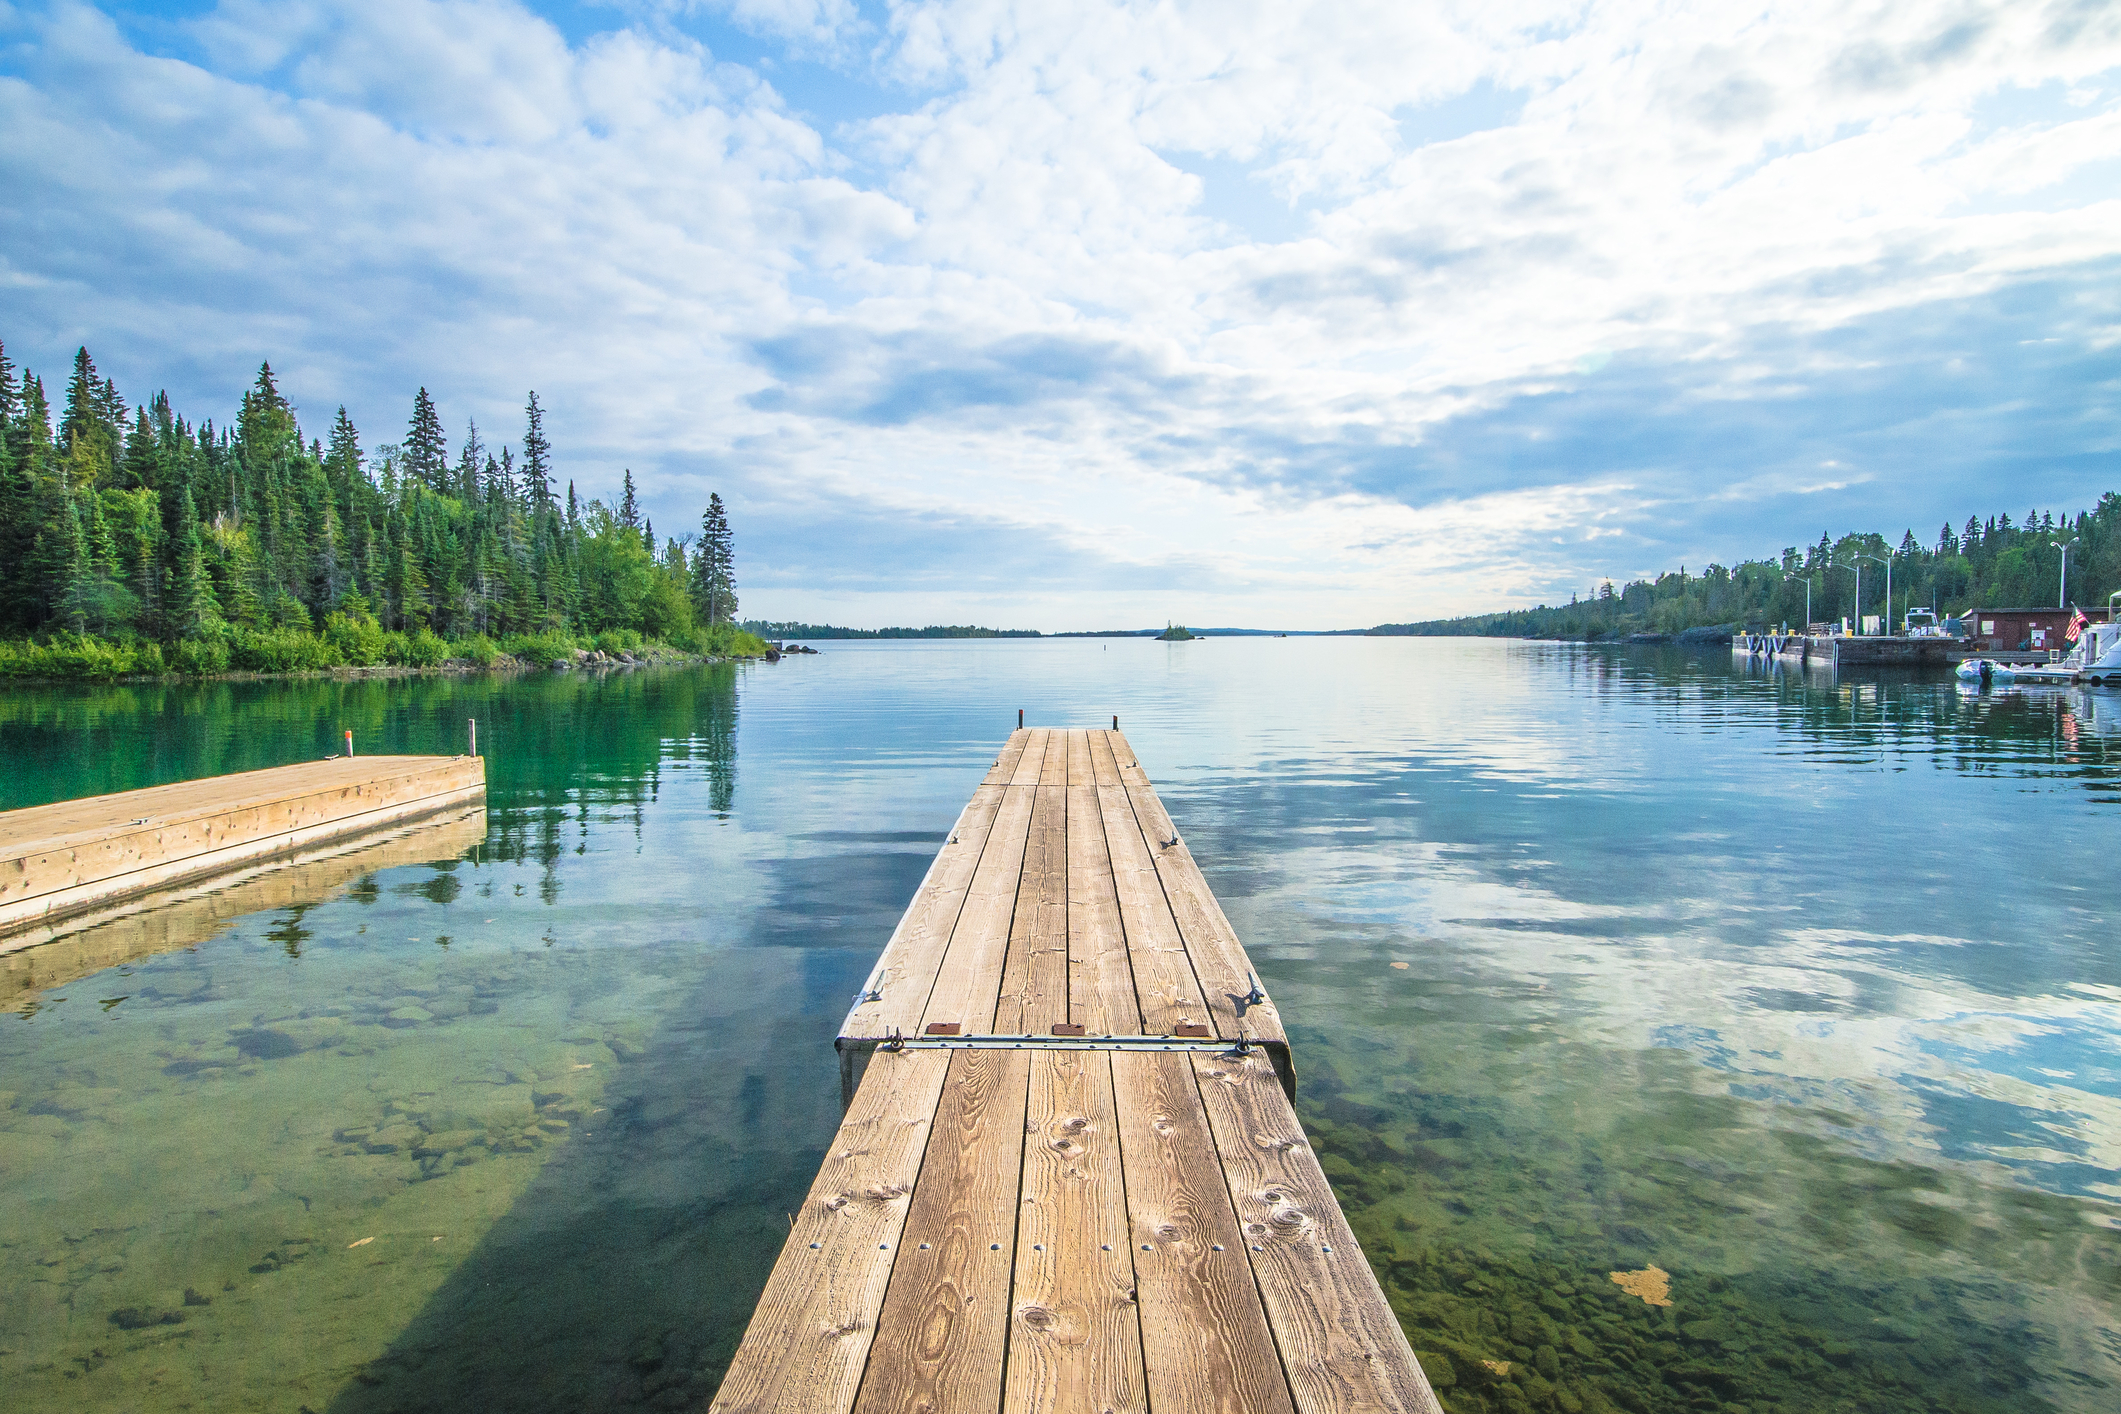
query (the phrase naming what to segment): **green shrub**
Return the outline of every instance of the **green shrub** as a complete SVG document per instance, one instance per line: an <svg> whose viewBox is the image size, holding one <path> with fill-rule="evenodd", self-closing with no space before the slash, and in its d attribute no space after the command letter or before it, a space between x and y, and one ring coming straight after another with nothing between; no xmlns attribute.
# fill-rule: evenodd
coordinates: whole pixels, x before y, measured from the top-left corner
<svg viewBox="0 0 2121 1414"><path fill-rule="evenodd" d="M385 633L373 618L365 613L341 612L328 615L324 636L344 663L356 666L372 666L385 661Z"/></svg>
<svg viewBox="0 0 2121 1414"><path fill-rule="evenodd" d="M401 656L391 661L414 667L433 667L443 662L448 655L448 647L445 641L428 628L423 627L410 636L398 635L405 641Z"/></svg>
<svg viewBox="0 0 2121 1414"><path fill-rule="evenodd" d="M478 634L458 642L451 647L451 656L468 660L482 667L491 667L499 655L499 649L492 639L483 634Z"/></svg>
<svg viewBox="0 0 2121 1414"><path fill-rule="evenodd" d="M763 656L767 650L767 644L757 636L727 623L722 623L695 630L681 645L695 652L721 657L749 657Z"/></svg>
<svg viewBox="0 0 2121 1414"><path fill-rule="evenodd" d="M159 645L132 640L110 641L91 635L60 634L43 643L28 640L0 643L0 675L10 676L96 679L164 670Z"/></svg>
<svg viewBox="0 0 2121 1414"><path fill-rule="evenodd" d="M207 675L222 673L228 670L232 657L229 642L217 636L187 639L176 644L171 655L171 666L180 673Z"/></svg>
<svg viewBox="0 0 2121 1414"><path fill-rule="evenodd" d="M237 629L230 634L230 665L241 670L273 673L315 670L339 665L341 659L329 640L291 627L261 630Z"/></svg>
<svg viewBox="0 0 2121 1414"><path fill-rule="evenodd" d="M628 629L611 629L597 634L592 642L597 650L610 654L638 651L643 645L643 637L639 632Z"/></svg>
<svg viewBox="0 0 2121 1414"><path fill-rule="evenodd" d="M501 643L502 650L540 665L548 664L556 660L571 658L578 645L572 637L558 632L548 632L537 634L520 634L507 636Z"/></svg>

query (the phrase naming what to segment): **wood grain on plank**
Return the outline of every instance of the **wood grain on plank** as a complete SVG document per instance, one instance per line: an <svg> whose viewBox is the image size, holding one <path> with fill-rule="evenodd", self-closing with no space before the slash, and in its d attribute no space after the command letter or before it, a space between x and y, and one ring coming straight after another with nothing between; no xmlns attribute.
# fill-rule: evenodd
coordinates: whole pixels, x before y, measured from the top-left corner
<svg viewBox="0 0 2121 1414"><path fill-rule="evenodd" d="M1290 1394L1188 1056L1141 1053L1112 1056L1150 1405L1159 1414L1275 1414L1292 1409Z"/></svg>
<svg viewBox="0 0 2121 1414"><path fill-rule="evenodd" d="M1030 1061L1028 1053L988 1050L954 1052L912 1202L855 1409L861 1414L952 1414L956 1411L994 1411L1000 1407Z"/></svg>
<svg viewBox="0 0 2121 1414"><path fill-rule="evenodd" d="M1068 793L1064 788L1042 785L1037 787L997 1000L989 1023L979 1029L1005 1034L1050 1033L1052 1025L1069 1017L1068 924Z"/></svg>
<svg viewBox="0 0 2121 1414"><path fill-rule="evenodd" d="M1065 788L1067 781L1070 740L1076 733L1060 730L1054 730L1047 733L1046 752L1038 782L1041 787Z"/></svg>
<svg viewBox="0 0 2121 1414"><path fill-rule="evenodd" d="M1011 1414L1130 1414L1147 1409L1110 1058L1105 1052L1044 1052L1032 1054L1018 1227L1014 1292L1003 1409Z"/></svg>
<svg viewBox="0 0 2121 1414"><path fill-rule="evenodd" d="M1263 1041L1285 1042L1286 1038L1272 1001L1251 1007L1238 1000L1249 992L1252 966L1213 893L1121 733L1108 733L1126 786L1141 824L1150 837L1155 865L1219 1036L1249 1036Z"/></svg>
<svg viewBox="0 0 2121 1414"><path fill-rule="evenodd" d="M1355 1410L1442 1414L1387 1300L1353 1237L1268 1059L1256 1052L1242 1058L1196 1052L1190 1057L1241 1232L1298 1410L1305 1414L1337 1414Z"/></svg>
<svg viewBox="0 0 2121 1414"><path fill-rule="evenodd" d="M1170 1035L1179 1024L1209 1019L1202 993L1152 859L1152 847L1140 827L1133 802L1119 779L1111 744L1106 739L1093 742L1093 763L1102 782L1109 771L1112 783L1096 787L1097 799L1143 1033Z"/></svg>
<svg viewBox="0 0 2121 1414"><path fill-rule="evenodd" d="M839 1031L845 1037L881 1038L894 1029L908 1035L916 1031L1006 793L1002 786L984 785L975 790L900 921ZM876 1000L861 1000L873 992L880 994Z"/></svg>
<svg viewBox="0 0 2121 1414"><path fill-rule="evenodd" d="M1006 785L1012 778L1030 737L1029 730L1019 728L1011 733L982 783L989 785Z"/></svg>
<svg viewBox="0 0 2121 1414"><path fill-rule="evenodd" d="M1046 756L1054 733L1047 729L1030 729L1025 734L1025 746L1010 780L1010 784L1029 787L1037 785L1044 770Z"/></svg>
<svg viewBox="0 0 2121 1414"><path fill-rule="evenodd" d="M726 1414L763 1414L769 1411L839 1414L852 1406L872 1344L912 1193L922 1164L950 1058L947 1052L880 1052L875 1056L797 1217L750 1325L710 1409Z"/></svg>
<svg viewBox="0 0 2121 1414"><path fill-rule="evenodd" d="M1072 787L1094 785L1090 751L1091 732L1084 730L1072 730L1067 733L1068 753L1067 777L1065 784Z"/></svg>
<svg viewBox="0 0 2121 1414"><path fill-rule="evenodd" d="M1113 738L1118 734L1113 731L1097 730L1088 733L1091 748L1093 777L1090 783L1100 788L1121 787L1125 784L1118 771Z"/></svg>
<svg viewBox="0 0 2121 1414"><path fill-rule="evenodd" d="M1135 979L1116 895L1113 862L1107 849L1098 791L1094 785L1072 785L1067 788L1066 948L1069 980L1070 1021L1083 1026L1089 1035L1130 1035L1142 1032L1142 1013L1135 994Z"/></svg>
<svg viewBox="0 0 2121 1414"><path fill-rule="evenodd" d="M991 1030L1038 788L1013 784L1003 789L1003 798L943 957L917 1026L905 1028L910 1035L932 1023L958 1023L967 1035ZM1027 761L1038 746L1035 741L1025 754Z"/></svg>

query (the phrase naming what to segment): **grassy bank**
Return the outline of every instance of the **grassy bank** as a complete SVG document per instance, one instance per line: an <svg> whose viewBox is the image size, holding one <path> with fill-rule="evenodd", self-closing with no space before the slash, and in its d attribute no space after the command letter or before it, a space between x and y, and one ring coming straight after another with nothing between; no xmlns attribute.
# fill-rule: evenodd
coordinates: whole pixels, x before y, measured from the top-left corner
<svg viewBox="0 0 2121 1414"><path fill-rule="evenodd" d="M453 670L545 667L602 655L602 661L657 661L764 656L768 646L755 635L725 624L692 631L677 642L649 638L633 630L609 630L589 636L555 632L446 639L426 629L411 633L383 630L374 621L334 614L320 633L291 628L231 629L221 634L166 642L127 634L112 636L64 633L0 642L0 678L81 680L170 675L205 677L239 674L291 674L350 669Z"/></svg>

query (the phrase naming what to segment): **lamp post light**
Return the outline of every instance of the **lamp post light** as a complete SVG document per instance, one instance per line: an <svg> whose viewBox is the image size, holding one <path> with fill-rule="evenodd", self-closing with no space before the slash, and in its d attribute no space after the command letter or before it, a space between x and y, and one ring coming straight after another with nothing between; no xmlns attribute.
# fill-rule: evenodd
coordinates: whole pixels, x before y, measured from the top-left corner
<svg viewBox="0 0 2121 1414"><path fill-rule="evenodd" d="M1792 573L1786 573L1783 578L1785 583L1792 579L1803 579L1806 589L1805 631L1808 635L1811 622L1811 592L1812 582L1809 574L1800 575Z"/></svg>
<svg viewBox="0 0 2121 1414"><path fill-rule="evenodd" d="M2073 537L2066 541L2050 542L2061 551L2061 569L2058 587L2058 608L2067 607L2068 603L2066 594L2067 562L2069 551L2079 543L2077 538Z"/></svg>
<svg viewBox="0 0 2121 1414"><path fill-rule="evenodd" d="M1828 568L1840 568L1851 571L1856 577L1855 588L1855 628L1860 634L1861 622L1861 572L1860 563L1852 565L1835 562L1830 564Z"/></svg>
<svg viewBox="0 0 2121 1414"><path fill-rule="evenodd" d="M1891 556L1898 552L1888 549L1886 556L1882 557L1873 555L1860 554L1856 557L1860 560L1869 560L1883 564L1886 571L1886 598L1883 625L1885 636L1892 636ZM1860 574L1859 577L1859 613L1858 626L1860 630Z"/></svg>

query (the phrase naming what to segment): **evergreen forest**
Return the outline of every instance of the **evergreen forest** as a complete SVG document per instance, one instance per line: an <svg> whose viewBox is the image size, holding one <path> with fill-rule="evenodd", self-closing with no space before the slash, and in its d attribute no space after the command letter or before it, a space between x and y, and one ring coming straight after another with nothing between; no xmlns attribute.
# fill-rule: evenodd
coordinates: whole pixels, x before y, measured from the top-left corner
<svg viewBox="0 0 2121 1414"><path fill-rule="evenodd" d="M2121 494L2108 492L2092 510L2073 515L2034 510L2017 523L2006 513L1941 527L1934 544L1919 543L1911 529L1896 544L1875 533L1853 533L1834 540L1825 534L1810 548L1789 547L1773 558L1747 561L1731 568L1713 564L1693 575L1682 569L1617 587L1606 580L1595 595L1560 605L1375 627L1371 634L1606 639L1640 632L1669 634L1706 626L1798 627L1856 618L1859 589L1862 617L1885 617L1897 631L1910 608L1934 608L1941 619L1980 608L2041 607L2062 603L2063 545L2068 546L2066 599L2092 613L2105 610L2109 594L2121 588ZM1888 561L1892 604L1887 609Z"/></svg>
<svg viewBox="0 0 2121 1414"><path fill-rule="evenodd" d="M417 392L403 439L366 450L343 405L324 439L308 438L265 364L229 424L187 420L163 393L133 406L82 347L56 407L35 372L16 370L0 345L0 675L95 676L148 672L286 671L385 664L432 666L454 659L490 665L506 653L542 663L587 651L732 655L764 651L738 624L733 535L720 495L711 495L698 532L661 539L641 512L630 469L614 502L581 498L570 479L563 493L536 392L528 395L520 444L489 444L471 422L453 451L427 389Z"/></svg>

